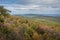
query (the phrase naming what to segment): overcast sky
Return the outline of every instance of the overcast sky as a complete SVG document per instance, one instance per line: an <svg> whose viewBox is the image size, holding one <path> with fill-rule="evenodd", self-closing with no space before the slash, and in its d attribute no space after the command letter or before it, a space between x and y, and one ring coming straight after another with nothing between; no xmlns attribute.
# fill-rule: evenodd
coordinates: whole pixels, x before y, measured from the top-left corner
<svg viewBox="0 0 60 40"><path fill-rule="evenodd" d="M10 14L55 14L60 13L60 0L0 0L0 5L2 5L7 9L11 10L13 12Z"/></svg>

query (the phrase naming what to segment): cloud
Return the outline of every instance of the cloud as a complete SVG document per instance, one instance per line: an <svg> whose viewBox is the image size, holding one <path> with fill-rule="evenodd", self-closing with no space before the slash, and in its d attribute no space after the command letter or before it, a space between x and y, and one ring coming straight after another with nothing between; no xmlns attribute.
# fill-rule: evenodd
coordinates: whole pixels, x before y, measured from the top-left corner
<svg viewBox="0 0 60 40"><path fill-rule="evenodd" d="M44 5L48 5L46 4L51 5L53 5L51 4L55 5L59 4L60 6L60 0L0 0L0 5L1 3L4 4L20 4L24 5L35 4Z"/></svg>
<svg viewBox="0 0 60 40"><path fill-rule="evenodd" d="M12 13L11 14L26 14L26 13L33 13L33 14L37 14L37 13L40 14L43 13L44 14L44 13L47 13L47 14L60 13L60 0L18 0L16 1L16 0L6 1L6 0L5 1L2 1L3 4L0 4L0 5L3 5L5 8L8 9L12 11ZM6 5L5 3L7 3ZM1 2L1 1L0 1Z"/></svg>
<svg viewBox="0 0 60 40"><path fill-rule="evenodd" d="M12 14L16 14L14 13L19 14L19 13L22 14L29 13L31 9L32 10L36 10L40 8L39 5L16 5L18 4L7 5L9 4L5 5L7 4L2 4L5 8L12 11L11 15Z"/></svg>
<svg viewBox="0 0 60 40"><path fill-rule="evenodd" d="M39 9L41 7L38 5L19 5L16 4L12 5L2 5L6 8L9 9L12 8L10 9L15 9L18 10L16 9L22 10L26 9L24 10L31 9Z"/></svg>
<svg viewBox="0 0 60 40"><path fill-rule="evenodd" d="M22 5L18 4L20 5L16 4L9 5L7 4L3 4L5 8L12 11L11 15L12 14L30 14L28 13L37 14L46 14L44 13L51 14L56 13L60 13L60 7L57 7L53 6L55 7L41 5L34 5L36 4L32 5L34 4L30 5Z"/></svg>
<svg viewBox="0 0 60 40"><path fill-rule="evenodd" d="M26 0L27 3L25 4L37 4L42 5L40 4L45 5L43 4L47 5L46 4L50 5L55 4L53 5L58 4L60 4L60 0Z"/></svg>

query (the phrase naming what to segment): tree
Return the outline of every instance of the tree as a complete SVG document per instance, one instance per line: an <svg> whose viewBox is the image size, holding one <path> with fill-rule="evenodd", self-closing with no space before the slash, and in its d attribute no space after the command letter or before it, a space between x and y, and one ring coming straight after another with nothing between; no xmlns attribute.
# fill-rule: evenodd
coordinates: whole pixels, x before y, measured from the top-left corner
<svg viewBox="0 0 60 40"><path fill-rule="evenodd" d="M0 6L0 23L4 23L4 18L10 16L9 12L12 12L6 9L2 6Z"/></svg>
<svg viewBox="0 0 60 40"><path fill-rule="evenodd" d="M0 15L6 16L9 15L9 12L12 12L6 9L2 6L0 6Z"/></svg>

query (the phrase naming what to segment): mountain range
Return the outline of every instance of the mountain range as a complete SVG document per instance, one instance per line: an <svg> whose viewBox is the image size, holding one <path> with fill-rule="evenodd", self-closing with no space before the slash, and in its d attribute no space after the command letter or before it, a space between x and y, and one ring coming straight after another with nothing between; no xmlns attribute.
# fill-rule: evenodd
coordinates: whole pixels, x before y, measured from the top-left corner
<svg viewBox="0 0 60 40"><path fill-rule="evenodd" d="M56 17L60 17L60 14L13 14L16 16L26 16L24 17L28 16L32 16L30 17L37 16L49 16Z"/></svg>

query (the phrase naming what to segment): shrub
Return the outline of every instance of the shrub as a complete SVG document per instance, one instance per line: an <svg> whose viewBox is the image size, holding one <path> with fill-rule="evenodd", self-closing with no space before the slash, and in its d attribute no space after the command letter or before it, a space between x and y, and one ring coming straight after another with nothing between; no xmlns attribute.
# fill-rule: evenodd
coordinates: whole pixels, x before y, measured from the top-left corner
<svg viewBox="0 0 60 40"><path fill-rule="evenodd" d="M15 40L15 35L16 35L14 31L10 29L5 26L0 26L0 36L0 40L2 40L1 38L3 38L3 40L10 40Z"/></svg>
<svg viewBox="0 0 60 40"><path fill-rule="evenodd" d="M0 23L3 23L4 21L4 16L1 16L0 14Z"/></svg>

